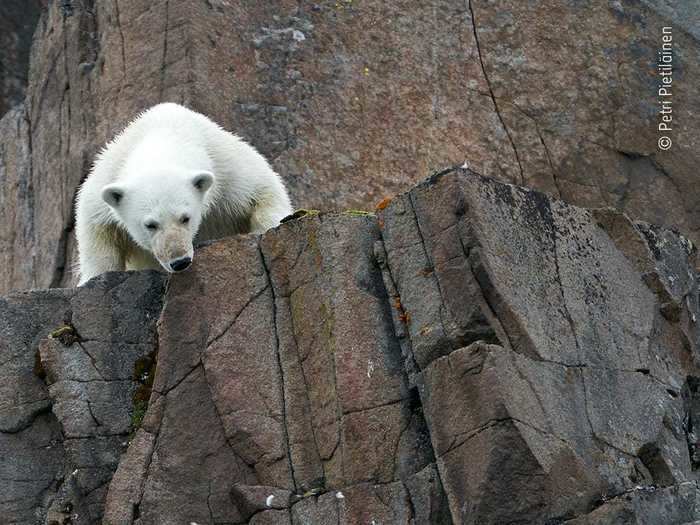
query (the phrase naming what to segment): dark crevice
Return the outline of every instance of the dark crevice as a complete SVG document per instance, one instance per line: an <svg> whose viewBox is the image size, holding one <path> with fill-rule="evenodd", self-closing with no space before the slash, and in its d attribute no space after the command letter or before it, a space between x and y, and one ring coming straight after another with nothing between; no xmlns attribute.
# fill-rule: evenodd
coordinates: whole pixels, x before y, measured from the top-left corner
<svg viewBox="0 0 700 525"><path fill-rule="evenodd" d="M647 443L639 450L637 455L652 477L653 484L660 487L671 486L674 482L674 476L664 458L662 452L656 443Z"/></svg>
<svg viewBox="0 0 700 525"><path fill-rule="evenodd" d="M692 471L700 470L700 437L698 433L700 425L700 378L693 376L688 376L682 391L682 397L684 410L683 427L687 444Z"/></svg>
<svg viewBox="0 0 700 525"><path fill-rule="evenodd" d="M290 474L294 492L298 491L295 472L292 458L290 438L288 430L287 411L286 386L285 378L280 351L280 342L278 330L278 321L277 300L271 274L262 247L258 240L258 248L262 269L264 270L267 280L267 287L269 287L271 294L272 320L275 340L275 354L277 363L280 385L281 404L283 423L283 430L287 455L288 466Z"/></svg>
<svg viewBox="0 0 700 525"><path fill-rule="evenodd" d="M241 308L233 317L232 319L220 333L216 335L212 338L207 341L206 347L207 349L213 345L224 336L228 333L228 332L235 324L238 319L251 304L258 298L268 289L269 285L268 284L252 296L248 300Z"/></svg>
<svg viewBox="0 0 700 525"><path fill-rule="evenodd" d="M479 61L484 78L487 85L492 102L497 116L507 136L512 148L519 168L520 176L520 182L523 186L525 183L524 171L522 165L514 140L503 118L486 69L483 57L477 29L477 24L473 7L473 0L467 0L468 8L470 13L474 38Z"/></svg>
<svg viewBox="0 0 700 525"><path fill-rule="evenodd" d="M158 391L157 389L153 388L154 391L163 396L165 396L170 392L176 388L183 382L191 376L198 368L203 367L201 360L200 360L184 374L171 386L162 391Z"/></svg>
<svg viewBox="0 0 700 525"><path fill-rule="evenodd" d="M116 17L116 23L118 30L120 38L121 48L122 70L122 80L121 82L123 87L126 76L126 64L125 43L125 39L122 27L120 11L119 6L119 0L114 0L115 13Z"/></svg>
<svg viewBox="0 0 700 525"><path fill-rule="evenodd" d="M480 277L476 262L477 257L472 255L474 253L471 248L467 248L460 234L458 238L466 263L472 279L480 293L481 305L484 317L487 319L494 333L494 340L488 342L498 344L507 349L515 351L514 346L506 329L498 316L495 306L490 299L485 289L484 284L479 278ZM534 360L540 357L529 351L528 355L533 354Z"/></svg>
<svg viewBox="0 0 700 525"><path fill-rule="evenodd" d="M388 260L388 255L384 242L381 238L375 245L375 258L376 258L385 281L384 294L385 292L385 309L390 310L390 319L395 320L392 310L391 300L394 299L401 305L401 299L396 282L391 272ZM410 384L412 380L420 371L420 367L416 361L407 327L406 326L399 336L396 325L396 321L394 321L391 328L392 334L397 341L404 359L404 367Z"/></svg>
<svg viewBox="0 0 700 525"><path fill-rule="evenodd" d="M409 192L406 199L410 206L412 215L414 220L415 230L419 237L425 259L427 263L431 268L434 267L432 260L429 254L427 245L418 219L413 194ZM433 272L432 276L440 297L440 306L438 310L438 314L440 318L440 323L444 337L447 339L448 350L455 350L454 346L449 342L449 334L443 317L445 300L444 299L444 294L441 288L440 283ZM438 351L445 349L434 349Z"/></svg>
<svg viewBox="0 0 700 525"><path fill-rule="evenodd" d="M155 435L153 435L153 444L143 474L139 489L138 501L133 504L133 519L135 523L140 517L140 508L149 474L151 465L156 449L161 428L162 419L163 415L158 422ZM158 357L160 350L160 341L159 332L154 330L153 349L150 355L152 358L152 365L149 380L150 385L141 385L149 387L149 398L148 402L150 403L150 395L153 390L152 385L157 369ZM164 287L159 306L160 307L161 316L164 309L164 304L171 281L167 279ZM141 427L139 431L150 433L145 430ZM166 399L164 396L161 403L166 403ZM146 413L149 407L150 406L146 406Z"/></svg>
<svg viewBox="0 0 700 525"><path fill-rule="evenodd" d="M165 90L165 83L167 65L166 64L168 47L169 25L169 6L170 0L165 0L164 15L164 25L163 48L163 52L161 61L160 74L159 101L163 102L163 97Z"/></svg>

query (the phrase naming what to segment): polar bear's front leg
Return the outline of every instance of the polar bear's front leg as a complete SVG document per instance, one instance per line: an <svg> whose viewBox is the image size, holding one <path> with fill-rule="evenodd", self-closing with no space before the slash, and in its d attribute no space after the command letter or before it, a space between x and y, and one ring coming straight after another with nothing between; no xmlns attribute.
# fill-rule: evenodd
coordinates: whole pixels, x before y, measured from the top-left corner
<svg viewBox="0 0 700 525"><path fill-rule="evenodd" d="M109 271L121 271L125 269L125 261L123 250L115 243L108 242L93 230L86 239L78 239L79 249L79 279L78 286L82 285L92 278Z"/></svg>
<svg viewBox="0 0 700 525"><path fill-rule="evenodd" d="M279 225L281 220L293 212L289 199L283 186L279 185L270 189L257 197L250 219L250 225L251 233L256 233L260 234L270 229Z"/></svg>

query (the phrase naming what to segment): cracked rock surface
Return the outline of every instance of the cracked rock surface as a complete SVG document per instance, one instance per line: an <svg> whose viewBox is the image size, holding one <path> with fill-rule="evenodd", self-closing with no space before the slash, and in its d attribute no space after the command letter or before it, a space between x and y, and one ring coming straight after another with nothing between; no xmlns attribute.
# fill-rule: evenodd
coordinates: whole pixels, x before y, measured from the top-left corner
<svg viewBox="0 0 700 525"><path fill-rule="evenodd" d="M99 147L141 111L163 100L187 104L244 137L262 152L285 179L297 208L370 209L381 199L410 188L432 170L466 161L476 171L543 191L583 207L614 207L635 218L678 229L700 243L697 126L700 104L695 86L700 85L700 12L694 2L548 0L528 3L520 0L316 1L280 0L242 3L225 0L56 0L40 20L34 41L25 102L0 121L0 218L0 291L70 285L70 267L75 255L72 215L74 194ZM666 153L658 149L657 61L663 27L672 27L677 74L673 77L673 148Z"/></svg>
<svg viewBox="0 0 700 525"><path fill-rule="evenodd" d="M693 246L683 236L608 209L588 210L458 168L439 173L392 201L376 216L353 213L310 215L286 223L262 236L240 236L200 246L192 270L169 278L153 272L107 274L78 289L14 293L0 301L2 382L0 404L0 513L18 523L95 523L326 524L381 523L404 524L597 523L686 524L699 520L700 412L699 298Z"/></svg>
<svg viewBox="0 0 700 525"><path fill-rule="evenodd" d="M21 524L50 523L100 523L109 482L129 441L133 423L134 394L143 380L135 375L135 363L156 350L155 326L161 309L164 277L152 271L138 274L112 273L96 279L80 289L58 289L15 293L0 299L0 360L2 364L0 394L0 511L4 522Z"/></svg>

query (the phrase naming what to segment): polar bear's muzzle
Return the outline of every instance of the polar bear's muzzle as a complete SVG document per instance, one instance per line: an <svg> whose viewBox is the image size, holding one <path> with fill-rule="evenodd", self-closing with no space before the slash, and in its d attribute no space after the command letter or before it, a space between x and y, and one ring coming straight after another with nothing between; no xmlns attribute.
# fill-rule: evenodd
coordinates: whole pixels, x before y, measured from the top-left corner
<svg viewBox="0 0 700 525"><path fill-rule="evenodd" d="M169 263L169 265L173 272L179 272L183 271L188 268L191 264L192 260L190 256L186 256L174 260Z"/></svg>
<svg viewBox="0 0 700 525"><path fill-rule="evenodd" d="M180 272L185 270L192 264L193 250L190 231L187 228L175 226L171 226L153 237L152 248L153 254L164 269L169 272Z"/></svg>

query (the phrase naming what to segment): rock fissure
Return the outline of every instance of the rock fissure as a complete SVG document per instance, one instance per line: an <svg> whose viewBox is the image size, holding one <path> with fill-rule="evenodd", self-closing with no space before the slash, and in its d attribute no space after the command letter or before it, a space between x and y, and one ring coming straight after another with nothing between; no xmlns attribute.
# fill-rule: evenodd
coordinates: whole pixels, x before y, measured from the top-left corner
<svg viewBox="0 0 700 525"><path fill-rule="evenodd" d="M126 80L127 70L126 72L127 59L126 61L125 43L125 39L122 24L120 11L119 4L119 0L114 0L114 5L116 20L116 25L119 33L120 41L121 58L122 62L121 66L122 74L122 79L120 83L120 91L121 91Z"/></svg>
<svg viewBox="0 0 700 525"><path fill-rule="evenodd" d="M197 363L193 366L185 373L170 386L165 389L160 391L153 386L153 390L164 397L174 390L190 377L190 376L200 368L205 368L200 358Z"/></svg>
<svg viewBox="0 0 700 525"><path fill-rule="evenodd" d="M266 276L267 282L271 295L272 320L275 344L275 353L278 377L279 377L282 417L284 424L282 425L289 471L291 478L293 490L297 492L297 484L288 429L287 412L287 402L285 376L282 364L282 357L280 354L280 341L278 329L278 319L277 300L273 282L266 258L261 246L258 243L258 251L262 268Z"/></svg>
<svg viewBox="0 0 700 525"><path fill-rule="evenodd" d="M213 345L228 333L228 332L235 324L238 319L254 301L260 297L264 293L268 290L269 285L263 288L254 294L241 308L236 314L234 314L230 322L229 321L222 331L213 337L208 339L206 347L208 348Z"/></svg>
<svg viewBox="0 0 700 525"><path fill-rule="evenodd" d="M169 26L170 4L170 0L165 0L164 7L164 17L163 42L162 47L163 49L160 67L160 80L159 95L158 99L162 101L164 96L167 65L168 46Z"/></svg>
<svg viewBox="0 0 700 525"><path fill-rule="evenodd" d="M478 35L477 27L477 23L473 6L473 0L466 0L468 10L470 14L474 39L479 62L483 76L489 91L489 94L493 104L495 112L502 127L507 136L513 151L519 170L521 184L525 184L525 177L522 163L513 138L509 129L506 124L498 105L497 99L494 93L490 79L485 66L481 46Z"/></svg>
<svg viewBox="0 0 700 525"><path fill-rule="evenodd" d="M407 201L410 205L412 215L414 219L415 230L420 239L420 242L426 262L432 266L434 266L429 255L428 249L420 226L413 199L413 197L409 193ZM439 308L439 317L442 330L445 335L449 334L443 317L444 313L444 296L438 278L433 274L433 279L440 295L441 299L441 304Z"/></svg>

